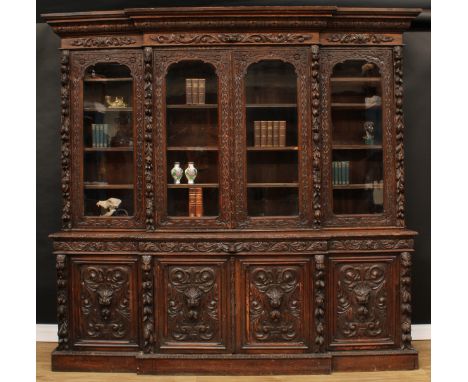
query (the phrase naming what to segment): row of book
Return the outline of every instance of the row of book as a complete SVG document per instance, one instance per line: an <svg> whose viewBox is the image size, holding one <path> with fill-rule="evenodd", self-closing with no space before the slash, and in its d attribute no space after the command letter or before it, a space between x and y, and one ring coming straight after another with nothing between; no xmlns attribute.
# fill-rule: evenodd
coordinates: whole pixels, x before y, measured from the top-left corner
<svg viewBox="0 0 468 382"><path fill-rule="evenodd" d="M205 104L206 81L205 79L187 78L186 81L186 104Z"/></svg>
<svg viewBox="0 0 468 382"><path fill-rule="evenodd" d="M203 199L202 188L200 187L193 187L189 188L189 217L202 217L203 215Z"/></svg>
<svg viewBox="0 0 468 382"><path fill-rule="evenodd" d="M254 121L254 146L259 147L286 147L286 121L282 121Z"/></svg>
<svg viewBox="0 0 468 382"><path fill-rule="evenodd" d="M332 184L335 185L345 185L349 184L350 161L333 161L332 164Z"/></svg>
<svg viewBox="0 0 468 382"><path fill-rule="evenodd" d="M108 131L109 129L109 125L107 124L92 124L92 147L95 148L100 148L109 147L110 145L110 136Z"/></svg>

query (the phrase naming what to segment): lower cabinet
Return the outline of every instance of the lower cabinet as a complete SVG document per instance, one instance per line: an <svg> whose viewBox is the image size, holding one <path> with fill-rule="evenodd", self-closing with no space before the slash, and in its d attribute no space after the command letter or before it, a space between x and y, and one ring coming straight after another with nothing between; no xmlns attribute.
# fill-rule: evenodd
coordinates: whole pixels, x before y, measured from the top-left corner
<svg viewBox="0 0 468 382"><path fill-rule="evenodd" d="M74 348L84 347L90 350L94 348L102 350L106 348L128 350L138 348L139 344L137 266L137 257L112 257L108 256L98 257L71 257L71 286L72 306L71 329L72 343Z"/></svg>
<svg viewBox="0 0 468 382"><path fill-rule="evenodd" d="M331 350L343 350L369 348L369 349L395 347L396 343L396 332L397 316L396 311L398 295L396 291L398 280L396 256L364 256L330 256L329 261L329 320L330 324L329 333L329 346Z"/></svg>

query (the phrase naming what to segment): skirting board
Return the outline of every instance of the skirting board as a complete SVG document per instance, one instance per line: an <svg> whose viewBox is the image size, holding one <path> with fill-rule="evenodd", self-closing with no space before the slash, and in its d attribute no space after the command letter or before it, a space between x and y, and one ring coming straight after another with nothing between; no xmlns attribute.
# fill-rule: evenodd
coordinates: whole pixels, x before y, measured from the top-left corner
<svg viewBox="0 0 468 382"><path fill-rule="evenodd" d="M57 324L36 324L36 342L57 342ZM412 326L412 340L431 340L431 324L417 324Z"/></svg>

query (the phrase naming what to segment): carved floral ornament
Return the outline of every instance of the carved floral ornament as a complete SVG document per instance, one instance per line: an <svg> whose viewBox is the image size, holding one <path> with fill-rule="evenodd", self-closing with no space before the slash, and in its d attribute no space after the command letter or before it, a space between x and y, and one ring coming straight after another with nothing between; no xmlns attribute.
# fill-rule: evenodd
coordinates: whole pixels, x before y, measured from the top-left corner
<svg viewBox="0 0 468 382"><path fill-rule="evenodd" d="M75 47L92 48L99 48L116 47L132 45L136 44L137 40L135 38L124 36L103 36L101 37L93 37L81 38L73 39L70 43L70 45Z"/></svg>
<svg viewBox="0 0 468 382"><path fill-rule="evenodd" d="M335 33L337 34L332 34L326 37L326 41L333 43L346 44L374 44L389 43L394 41L394 37L382 34L364 33Z"/></svg>
<svg viewBox="0 0 468 382"><path fill-rule="evenodd" d="M308 34L284 33L268 33L264 34L258 33L253 34L229 33L223 33L219 34L161 34L148 36L150 40L158 45L180 44L181 45L200 45L223 44L283 44L306 43L312 39L312 35Z"/></svg>

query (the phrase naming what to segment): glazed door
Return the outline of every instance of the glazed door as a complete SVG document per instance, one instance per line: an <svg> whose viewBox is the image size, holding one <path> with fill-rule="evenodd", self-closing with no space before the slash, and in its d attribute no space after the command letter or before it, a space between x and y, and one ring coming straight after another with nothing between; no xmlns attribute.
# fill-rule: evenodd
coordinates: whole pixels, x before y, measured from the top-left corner
<svg viewBox="0 0 468 382"><path fill-rule="evenodd" d="M127 228L139 228L144 226L143 163L143 136L142 132L143 110L143 67L142 52L134 50L72 52L71 57L71 93L72 113L71 117L72 195L72 219L74 227Z"/></svg>
<svg viewBox="0 0 468 382"><path fill-rule="evenodd" d="M396 201L395 194L395 163L394 144L395 140L393 110L394 104L392 52L391 48L324 48L321 52L321 62L322 76L321 80L322 100L323 152L322 201L324 217L324 224L329 226L352 225L366 226L387 225L396 225L395 210Z"/></svg>
<svg viewBox="0 0 468 382"><path fill-rule="evenodd" d="M229 51L180 50L154 50L155 106L155 126L156 200L157 220L159 227L197 227L201 228L229 226L231 218L230 171L229 138L230 134L229 119L229 96L230 56Z"/></svg>
<svg viewBox="0 0 468 382"><path fill-rule="evenodd" d="M247 48L233 52L234 78L234 117L235 139L234 155L235 161L235 177L234 194L236 224L241 227L294 227L310 224L311 178L309 173L310 153L310 131L308 91L309 85L309 50L305 48L270 48Z"/></svg>

